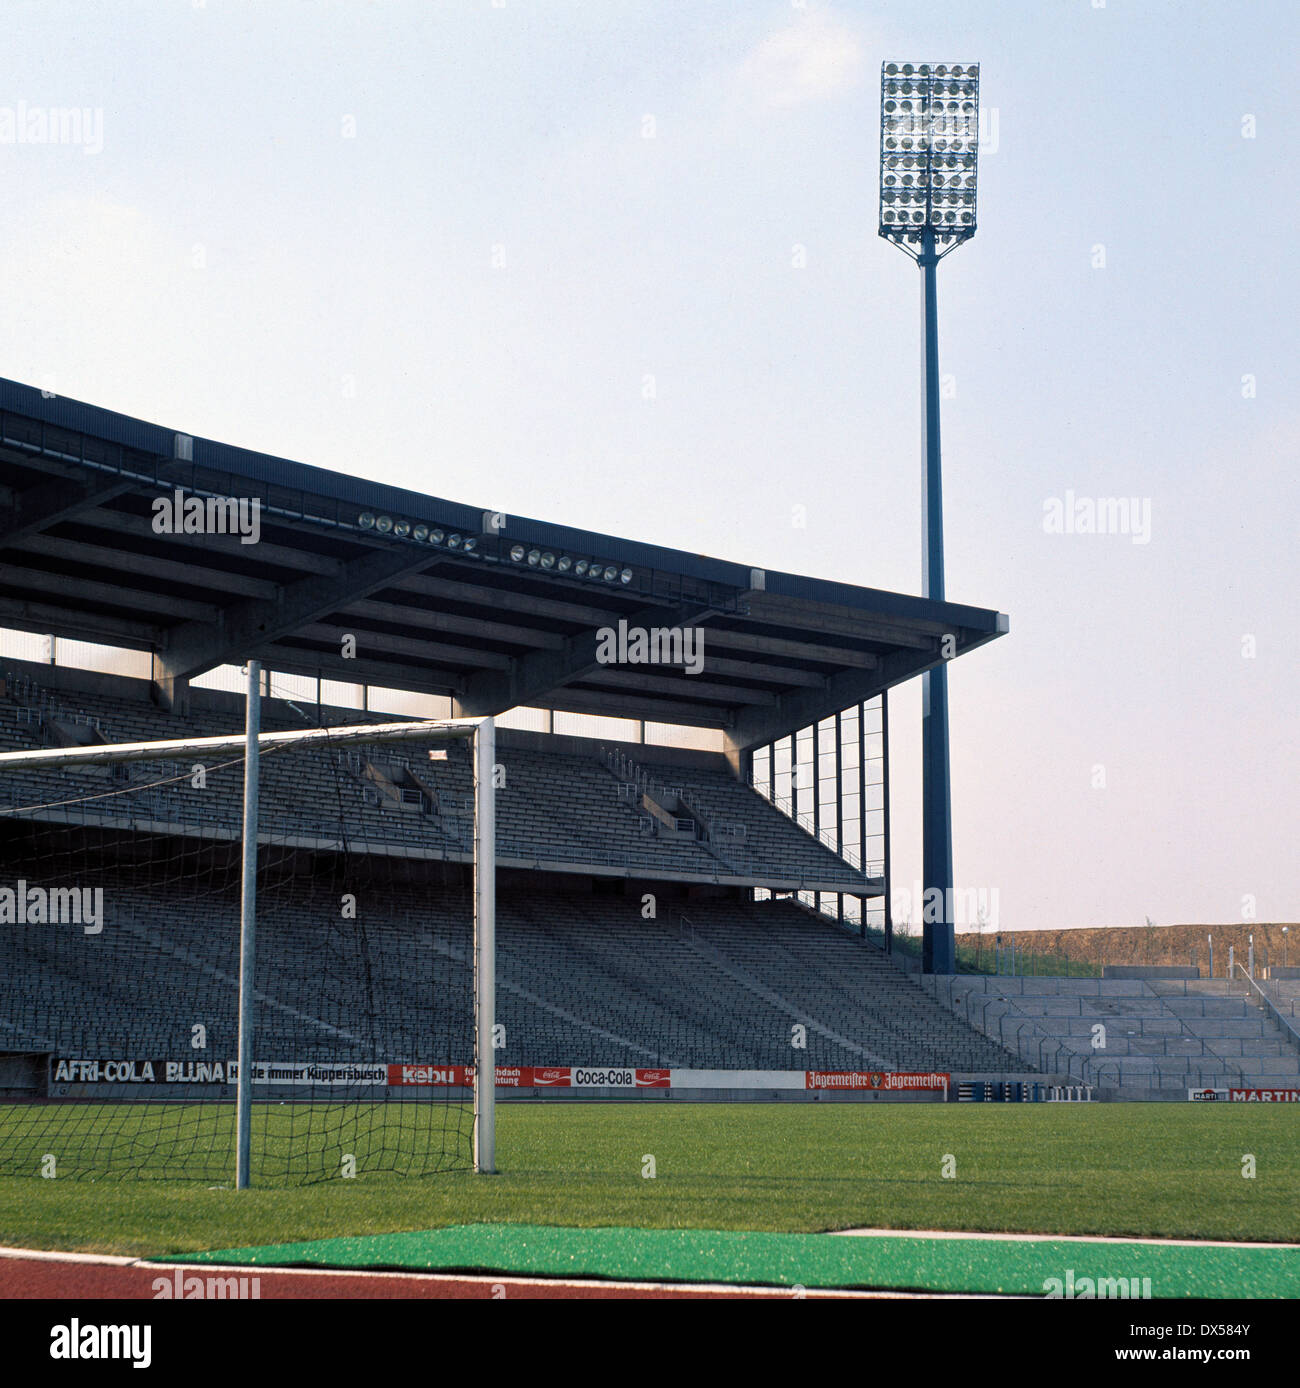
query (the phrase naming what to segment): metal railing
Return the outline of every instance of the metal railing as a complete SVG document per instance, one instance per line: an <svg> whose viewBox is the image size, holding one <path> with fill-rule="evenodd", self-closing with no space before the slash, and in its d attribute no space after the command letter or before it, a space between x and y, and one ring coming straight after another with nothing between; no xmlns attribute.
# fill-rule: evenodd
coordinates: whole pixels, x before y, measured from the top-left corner
<svg viewBox="0 0 1300 1388"><path fill-rule="evenodd" d="M984 1000L977 1017L972 1016L971 1001L976 989L966 989L962 1000L967 1025L990 1040L994 1039L1005 1049L1013 1049L1017 1057L1027 1062L1031 1059L1023 1038L1026 1030L1039 1033L1031 1038L1035 1044L1035 1069L1047 1074L1049 1066L1060 1072L1062 1052L1065 1057L1065 1073L1085 1083L1096 1083L1090 1072L1092 1066L1090 1058L1070 1049L1058 1038L1047 1033L1035 1018L1023 1013L1010 999L985 992L981 994ZM940 1002L940 975L921 975L917 981ZM958 1003L954 996L955 976L947 976L948 1010L959 1016ZM1005 1010L997 1014L997 1035L995 1039L987 1016L991 1006L998 1002L1005 1004ZM1011 1012L1019 1013L1019 1024L1013 1028L1012 1047L1008 1047L1006 1020ZM1053 1048L1050 1055L1044 1051L1049 1042Z"/></svg>
<svg viewBox="0 0 1300 1388"><path fill-rule="evenodd" d="M635 803L643 793L657 799L677 799L688 808L705 833L696 840L697 845L737 876L755 876L759 873L754 865L739 861L732 855L750 848L747 826L741 821L716 815L686 786L665 781L652 775L650 769L636 762L620 748L601 745L597 758L619 782L618 795ZM802 882L808 879L806 868L792 859L786 867L784 875ZM862 870L848 854L838 854L855 871ZM803 825L792 819L791 823L807 832ZM730 852L720 845L726 841Z"/></svg>
<svg viewBox="0 0 1300 1388"><path fill-rule="evenodd" d="M849 846L838 847L835 834L829 828L812 827L794 813L794 801L790 798L763 792L752 786L753 790L806 834L866 877L884 877L884 864L882 860L866 860L860 849Z"/></svg>
<svg viewBox="0 0 1300 1388"><path fill-rule="evenodd" d="M75 726L89 726L103 737L103 728L100 717L67 707L58 701L54 692L41 685L29 675L16 676L7 670L3 677L6 691L15 706L15 721L19 724L40 725L49 720Z"/></svg>
<svg viewBox="0 0 1300 1388"><path fill-rule="evenodd" d="M1277 1022L1289 1036L1291 1044L1300 1050L1300 1034L1268 995L1240 962L1234 962L1233 967L1240 972L1242 977L1273 1015Z"/></svg>
<svg viewBox="0 0 1300 1388"><path fill-rule="evenodd" d="M988 1014L994 1002L1004 1004L1004 1010L995 1014L998 1042L1027 1062L1036 1061L1036 1068L1043 1072L1064 1067L1065 1073L1097 1087L1105 1087L1108 1071L1113 1078L1111 1087L1121 1087L1125 1079L1122 1058L1089 1056L1066 1046L1064 1041L1048 1032L1035 1017L1024 1013L1010 997L975 988L963 989L963 999L954 998L955 976L923 976L922 985L942 1002L941 983L946 983L948 1008L956 1015L964 1013L967 1024L990 1039L995 1039ZM1142 1087L1133 1083L1135 1078L1153 1076L1157 1082L1149 1087L1162 1090L1166 1074L1185 1080L1188 1087L1207 1087L1207 1073L1211 1085L1229 1079L1235 1067L1239 1084L1244 1082L1243 1070L1209 1048L1204 1039L1191 1036L1202 1045L1201 1054L1219 1062L1216 1068L1186 1065L1161 1065L1158 1057L1144 1057L1154 1062L1149 1070L1132 1071L1128 1087ZM973 1012L971 1004L976 995L984 1001ZM1008 1016L1019 1023L1008 1027Z"/></svg>

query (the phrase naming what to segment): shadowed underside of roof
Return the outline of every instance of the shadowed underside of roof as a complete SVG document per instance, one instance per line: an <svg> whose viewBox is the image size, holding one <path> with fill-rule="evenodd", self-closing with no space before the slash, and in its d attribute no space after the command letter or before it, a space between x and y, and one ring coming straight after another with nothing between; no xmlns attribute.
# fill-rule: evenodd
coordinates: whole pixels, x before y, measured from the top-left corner
<svg viewBox="0 0 1300 1388"><path fill-rule="evenodd" d="M723 729L734 750L758 746L856 703L1006 632L1008 619L994 611L770 571L473 507L203 440L0 379L0 625L148 651L165 702L191 678L219 665L257 659L280 671L450 696L457 715L491 715L520 705ZM174 499L180 497L256 499L256 543L239 534L159 532L160 498ZM616 629L701 632L701 663L603 663L602 632ZM343 655L348 636L355 638L355 657ZM376 516L394 523L381 534Z"/></svg>

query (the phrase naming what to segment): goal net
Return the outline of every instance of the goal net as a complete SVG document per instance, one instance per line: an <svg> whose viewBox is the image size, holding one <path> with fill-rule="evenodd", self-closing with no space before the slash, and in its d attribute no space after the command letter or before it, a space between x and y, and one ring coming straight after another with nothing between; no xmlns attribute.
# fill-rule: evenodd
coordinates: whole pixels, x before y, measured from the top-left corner
<svg viewBox="0 0 1300 1388"><path fill-rule="evenodd" d="M269 709L257 741L256 870L251 892L244 863L245 736L122 746L102 721L78 723L53 708L25 720L7 705L4 748L30 748L0 755L0 1173L52 1178L142 1177L235 1184L239 1128L246 1130L247 1172L252 1184L291 1184L388 1172L415 1175L475 1168L492 1168L492 1085L474 1091L480 1022L491 1026L491 720L311 729L315 706ZM245 974L245 1065L240 1068L241 967ZM476 1006L476 975L487 987Z"/></svg>

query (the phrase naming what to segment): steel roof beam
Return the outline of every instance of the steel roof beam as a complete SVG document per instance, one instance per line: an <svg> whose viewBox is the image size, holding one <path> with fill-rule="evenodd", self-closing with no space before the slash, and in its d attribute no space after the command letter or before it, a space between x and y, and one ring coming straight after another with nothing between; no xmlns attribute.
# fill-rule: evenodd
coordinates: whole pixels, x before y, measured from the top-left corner
<svg viewBox="0 0 1300 1388"><path fill-rule="evenodd" d="M318 642L331 648L328 656L321 655L331 661L338 660L342 635L349 634L356 638L357 659L362 658L372 652L400 655L419 661L441 663L456 668L506 670L513 658L508 654L470 646L433 642L417 636L403 636L342 626L332 621L308 624L288 634L295 641ZM337 677L345 682L351 682L345 667ZM352 658L340 663L347 668L352 665Z"/></svg>
<svg viewBox="0 0 1300 1388"><path fill-rule="evenodd" d="M722 706L770 707L775 705L779 696L769 691L756 690L736 685L725 685L687 674L676 677L651 672L668 667L654 666L635 669L623 666L601 666L597 672L587 677L587 683L601 689L608 688L618 691L662 693L674 698L685 698L717 703Z"/></svg>
<svg viewBox="0 0 1300 1388"><path fill-rule="evenodd" d="M260 660L275 673L291 674L341 684L354 684L395 689L450 698L465 677L462 671L363 658L347 663L354 668L344 673L322 667L319 653L280 644L251 652L249 657Z"/></svg>
<svg viewBox="0 0 1300 1388"><path fill-rule="evenodd" d="M205 567L193 561L187 562L51 536L42 534L28 537L10 546L18 552L48 556L70 562L101 565L108 573L122 572L149 576L156 581L182 583L188 586L213 590L224 589L229 593L252 597L269 598L277 592L277 585L272 581Z"/></svg>
<svg viewBox="0 0 1300 1388"><path fill-rule="evenodd" d="M178 597L155 585L129 581L119 584L108 583L6 563L3 572L3 582L11 583L38 598L48 595L103 604L108 607L118 607L131 614L149 613L164 618L187 620L198 626L207 626L216 620L220 609L215 605Z"/></svg>
<svg viewBox="0 0 1300 1388"><path fill-rule="evenodd" d="M537 701L533 706L561 712L573 712L651 722L722 729L728 724L727 711L701 704L697 709L689 707L676 700L658 700L648 697L633 697L602 692L567 688L556 691L555 696Z"/></svg>
<svg viewBox="0 0 1300 1388"><path fill-rule="evenodd" d="M146 622L85 612L58 605L0 596L0 624L39 634L54 633L62 637L118 646L128 650L150 650L163 639L163 628Z"/></svg>
<svg viewBox="0 0 1300 1388"><path fill-rule="evenodd" d="M88 483L79 483L63 478L42 483L18 493L14 503L0 523L0 549L10 547L63 521L76 518L80 512L100 506L127 491L134 485L131 480L114 476L106 480L96 479Z"/></svg>
<svg viewBox="0 0 1300 1388"><path fill-rule="evenodd" d="M815 641L803 642L745 631L737 631L706 626L705 645L707 649L718 646L776 656L865 669L874 667L879 659L873 652L824 644Z"/></svg>
<svg viewBox="0 0 1300 1388"><path fill-rule="evenodd" d="M244 545L238 535L203 535L201 546L196 546L194 536L155 533L150 519L124 511L96 508L68 519L118 535L134 536L175 546L178 558L186 553L201 561L203 550L239 558L245 565L264 564L324 577L336 576L342 571L345 561L308 550L284 546L261 538L256 545Z"/></svg>
<svg viewBox="0 0 1300 1388"><path fill-rule="evenodd" d="M460 716L482 716L499 713L520 705L536 705L543 696L605 668L598 659L599 629L590 629L567 639L559 650L535 651L514 660L506 675L476 675L468 684L455 711ZM669 611L659 607L645 608L624 618L629 628L687 627L700 624L714 609L701 604L689 604ZM608 626L618 619L607 619Z"/></svg>
<svg viewBox="0 0 1300 1388"><path fill-rule="evenodd" d="M439 561L437 556L414 547L400 546L393 549L376 550L340 566L340 572L328 578L314 575L284 586L275 599L248 599L221 610L214 621L190 621L170 632L165 646L156 656L154 678L168 707L176 696L176 684L223 663L247 660L252 649L260 649L330 614L348 602L390 585L396 577Z"/></svg>
<svg viewBox="0 0 1300 1388"><path fill-rule="evenodd" d="M566 639L564 635L541 629L476 617L443 612L431 607L419 607L377 598L347 603L334 618L336 624L352 617L447 633L474 636L482 640L529 647L559 649ZM480 604L484 599L485 590L480 590Z"/></svg>
<svg viewBox="0 0 1300 1388"><path fill-rule="evenodd" d="M775 710L740 710L728 727L728 756L732 757L786 736L856 704L874 697L880 692L944 662L940 651L922 652L907 649L898 651L882 659L878 667L872 672L844 671L828 679L822 691L793 693L779 697ZM998 630L988 633L964 630L954 633L957 638L953 657L967 653L1004 633L1008 628L1005 618L1000 618Z"/></svg>

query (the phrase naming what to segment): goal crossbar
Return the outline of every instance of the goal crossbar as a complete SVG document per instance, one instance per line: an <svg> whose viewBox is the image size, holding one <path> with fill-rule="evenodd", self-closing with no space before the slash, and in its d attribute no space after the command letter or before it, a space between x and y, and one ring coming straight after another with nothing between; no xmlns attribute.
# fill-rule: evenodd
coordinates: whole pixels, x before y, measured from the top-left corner
<svg viewBox="0 0 1300 1388"><path fill-rule="evenodd" d="M49 769L71 766L182 758L200 754L244 753L247 745L246 734L237 734L131 743L112 743L51 749L31 749L0 753L0 770ZM259 750L266 751L285 745L303 746L318 743L340 744L380 741L412 741L426 739L472 739L485 720L471 719L423 720L260 733L257 738Z"/></svg>

